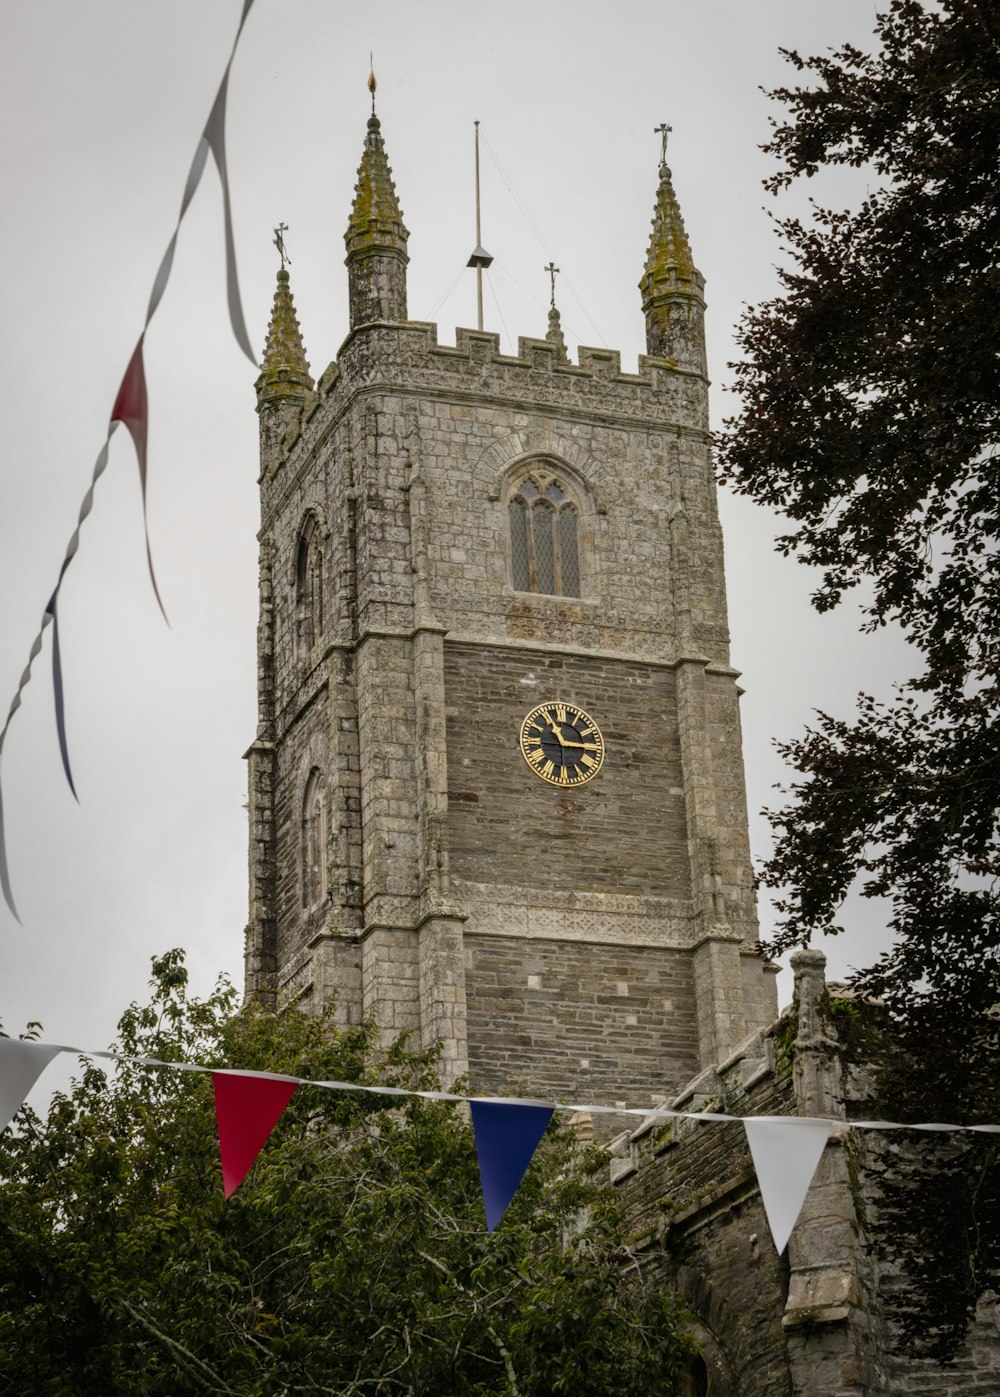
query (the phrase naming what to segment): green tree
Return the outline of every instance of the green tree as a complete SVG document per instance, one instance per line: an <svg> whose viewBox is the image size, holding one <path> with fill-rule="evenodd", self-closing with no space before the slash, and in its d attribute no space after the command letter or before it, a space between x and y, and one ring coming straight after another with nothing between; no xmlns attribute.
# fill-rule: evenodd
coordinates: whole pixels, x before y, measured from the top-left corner
<svg viewBox="0 0 1000 1397"><path fill-rule="evenodd" d="M607 1159L578 1147L571 1132L551 1127L502 1225L491 1237L485 1230L471 1129L455 1106L412 1098L391 1109L376 1095L299 1088L246 1181L228 1202L223 1202L210 1076L129 1064L105 1070L90 1061L67 1093L55 1096L45 1121L25 1107L0 1141L0 1372L5 1390L76 1394L286 1393L389 1394L653 1394L675 1394L693 1354L675 1299L651 1289L623 1244L615 1201L599 1179ZM375 1050L371 1028L337 1029L329 1018L234 1010L234 990L223 982L205 1002L188 997L182 954L173 952L154 963L153 998L147 1007L131 1006L120 1022L116 1051L129 1055L285 1072L304 1077L427 1087L435 1085L428 1054Z"/></svg>
<svg viewBox="0 0 1000 1397"><path fill-rule="evenodd" d="M820 713L813 728L781 750L798 775L786 806L770 814L777 841L762 878L779 892L776 951L840 929L841 906L849 889L889 900L892 946L858 974L857 985L886 1004L897 1047L881 1081L888 1106L916 1117L966 1121L997 1120L1000 977L1000 843L996 813L1000 804L1000 362L995 345L1000 316L1000 182L1000 10L978 0L894 0L877 20L877 45L871 54L849 46L820 58L785 55L807 82L769 94L786 106L766 148L781 164L768 183L773 194L829 165L856 166L865 193L855 208L778 221L789 258L777 298L748 312L741 326L742 362L734 367L743 407L718 444L723 475L738 491L783 512L792 523L778 547L821 571L813 601L820 612L836 606L848 590L863 583L867 629L898 622L914 649L914 667L888 703L863 694L853 719ZM903 1324L940 1357L952 1353L979 1295L1000 1285L997 1147L982 1139L963 1151L969 1165L951 1171L965 1197L946 1213L963 1239L950 1274L924 1277L925 1293ZM913 1276L919 1273L913 1190L888 1209Z"/></svg>

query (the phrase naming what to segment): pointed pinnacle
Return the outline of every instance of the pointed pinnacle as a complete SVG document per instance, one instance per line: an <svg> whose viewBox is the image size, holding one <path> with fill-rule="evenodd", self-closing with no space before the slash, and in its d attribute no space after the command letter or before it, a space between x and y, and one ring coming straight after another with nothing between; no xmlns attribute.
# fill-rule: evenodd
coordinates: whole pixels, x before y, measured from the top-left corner
<svg viewBox="0 0 1000 1397"><path fill-rule="evenodd" d="M553 303L548 314L548 327L545 339L556 346L560 360L564 361L568 358L565 339L561 324L560 313Z"/></svg>
<svg viewBox="0 0 1000 1397"><path fill-rule="evenodd" d="M386 157L379 118L373 114L367 121L367 134L358 173L353 205L345 237L349 254L366 246L384 245L387 241L405 253L408 232L403 223L391 170Z"/></svg>
<svg viewBox="0 0 1000 1397"><path fill-rule="evenodd" d="M695 281L698 276L677 198L673 188L670 168L663 162L660 166L660 176L645 267L645 276L659 281L673 272L678 281Z"/></svg>
<svg viewBox="0 0 1000 1397"><path fill-rule="evenodd" d="M303 397L314 388L290 288L290 277L284 265L278 272L270 322L263 357L261 373L256 385L259 399L294 396Z"/></svg>

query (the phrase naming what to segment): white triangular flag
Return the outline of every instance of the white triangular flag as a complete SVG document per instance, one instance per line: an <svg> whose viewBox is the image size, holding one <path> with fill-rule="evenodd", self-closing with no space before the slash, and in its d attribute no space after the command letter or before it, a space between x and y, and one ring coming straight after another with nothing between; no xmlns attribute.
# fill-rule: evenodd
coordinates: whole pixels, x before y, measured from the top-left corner
<svg viewBox="0 0 1000 1397"><path fill-rule="evenodd" d="M743 1120L766 1214L776 1249L780 1256L785 1249L832 1129L832 1122L799 1119L792 1117L757 1117Z"/></svg>
<svg viewBox="0 0 1000 1397"><path fill-rule="evenodd" d="M44 1069L62 1049L56 1046L17 1039L0 1037L0 1133L5 1129L30 1092Z"/></svg>

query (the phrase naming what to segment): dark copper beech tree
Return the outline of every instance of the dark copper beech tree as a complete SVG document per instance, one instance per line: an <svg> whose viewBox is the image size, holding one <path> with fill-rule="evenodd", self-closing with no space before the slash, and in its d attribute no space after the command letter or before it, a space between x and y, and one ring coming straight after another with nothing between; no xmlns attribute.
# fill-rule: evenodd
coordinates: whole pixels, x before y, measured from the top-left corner
<svg viewBox="0 0 1000 1397"><path fill-rule="evenodd" d="M848 889L888 899L892 945L857 975L857 986L883 1002L897 1045L880 1078L885 1104L913 1119L1000 1120L1000 926L998 812L1000 801L1000 355L1000 170L1000 10L984 0L894 0L878 19L873 53L848 46L820 58L785 53L803 83L768 94L785 107L767 147L780 166L766 184L774 194L827 166L857 166L861 200L857 208L777 221L788 257L778 297L747 312L739 331L743 358L734 368L743 408L717 443L722 479L791 521L778 548L822 570L813 603L822 612L865 583L867 628L898 622L912 646L913 667L888 703L862 694L853 717L819 713L814 727L780 749L798 776L770 816L777 842L762 879L778 891L781 919L772 951L835 932ZM926 1350L947 1359L982 1293L1000 1287L1000 1164L987 1136L958 1157L942 1143L948 1171L918 1186L890 1180L886 1197L894 1248L918 1283L899 1317ZM920 1254L939 1245L935 1266L922 1274Z"/></svg>

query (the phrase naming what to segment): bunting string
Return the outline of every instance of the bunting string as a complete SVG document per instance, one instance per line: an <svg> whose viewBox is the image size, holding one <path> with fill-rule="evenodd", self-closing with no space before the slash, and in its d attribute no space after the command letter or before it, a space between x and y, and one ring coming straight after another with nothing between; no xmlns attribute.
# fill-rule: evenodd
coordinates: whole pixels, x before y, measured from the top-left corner
<svg viewBox="0 0 1000 1397"><path fill-rule="evenodd" d="M878 1119L862 1120L803 1116L742 1116L716 1112L689 1112L662 1106L643 1106L629 1107L598 1103L570 1102L531 1097L503 1096L473 1096L439 1090L408 1088L380 1084L351 1082L329 1079L313 1079L249 1068L219 1068L191 1062L181 1062L126 1055L109 1050L90 1050L71 1045L30 1042L54 1054L66 1053L83 1058L107 1060L135 1066L210 1074L230 1074L341 1092L364 1093L401 1098L416 1098L470 1105L476 1102L510 1106L527 1106L547 1109L557 1113L620 1116L649 1120L657 1118L720 1123L741 1123L747 1121L813 1122L869 1130L914 1130L928 1132L956 1131L1000 1134L1000 1123L969 1124L924 1122L901 1122ZM28 1041L0 1037L0 1055L11 1045ZM0 1130L7 1124L0 1116Z"/></svg>
<svg viewBox="0 0 1000 1397"><path fill-rule="evenodd" d="M1000 1134L1000 1125L848 1121L806 1116L738 1116L717 1112L689 1113L666 1107L628 1107L511 1097L481 1097L443 1091L305 1078L272 1072L213 1068L191 1062L175 1062L17 1039L0 1038L0 1131L6 1128L48 1064L62 1053L144 1067L205 1073L212 1076L224 1195L228 1200L248 1173L298 1087L465 1104L470 1108L487 1229L491 1233L500 1223L555 1113L612 1115L655 1120L743 1124L765 1213L778 1254L786 1247L827 1144L837 1126L873 1130L958 1131Z"/></svg>
<svg viewBox="0 0 1000 1397"><path fill-rule="evenodd" d="M81 527L93 507L95 485L107 466L110 440L119 423L124 424L133 441L139 470L147 563L154 595L165 622L167 617L154 572L148 526L147 479L148 394L143 359L144 335L161 301L171 273L180 227L197 189L211 151L219 175L223 199L227 300L231 329L239 346L256 368L243 313L236 266L229 181L225 145L225 118L229 76L241 34L254 0L243 0L241 15L225 71L190 166L175 227L155 275L143 326L119 387L109 419L107 435L98 457L59 571L57 582L47 605L0 735L0 763L10 722L22 702L22 693L32 677L32 666L41 649L45 630L52 625L53 681L57 735L63 769L72 794L78 799L70 764L66 725L64 685L58 635L57 608L59 594L67 569L78 551ZM13 896L7 858L2 795L0 787L0 886L5 902L17 921L21 921Z"/></svg>

